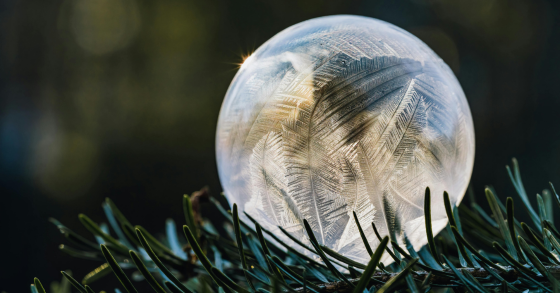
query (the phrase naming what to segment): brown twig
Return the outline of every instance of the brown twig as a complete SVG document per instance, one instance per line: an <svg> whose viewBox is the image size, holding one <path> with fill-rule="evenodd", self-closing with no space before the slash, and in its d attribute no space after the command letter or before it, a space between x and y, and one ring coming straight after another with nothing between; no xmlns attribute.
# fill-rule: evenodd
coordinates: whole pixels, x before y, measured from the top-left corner
<svg viewBox="0 0 560 293"><path fill-rule="evenodd" d="M193 193L190 198L191 204L192 206L194 219L197 225L201 226L202 222L202 218L200 210L201 203L204 203L209 201L209 188L206 186L200 190Z"/></svg>

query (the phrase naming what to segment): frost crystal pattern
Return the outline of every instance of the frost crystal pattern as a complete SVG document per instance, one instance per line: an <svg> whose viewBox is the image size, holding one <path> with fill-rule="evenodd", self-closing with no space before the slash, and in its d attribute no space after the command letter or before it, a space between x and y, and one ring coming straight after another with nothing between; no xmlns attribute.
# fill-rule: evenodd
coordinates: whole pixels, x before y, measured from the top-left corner
<svg viewBox="0 0 560 293"><path fill-rule="evenodd" d="M407 238L417 251L426 243L423 212L424 191L428 185L432 191L432 214L434 232L439 232L447 223L442 200L443 190L448 191L454 204L458 204L463 196L472 170L474 154L474 133L471 115L464 93L448 66L422 42L408 32L385 22L369 18L353 16L331 16L306 21L286 29L265 43L243 64L229 88L220 113L216 141L219 173L226 197L281 238L280 226L307 243L302 220L308 220L319 242L346 256L365 263L369 259L352 214L354 210L372 247L379 243L370 224L374 222L381 235L387 235L404 246Z"/></svg>

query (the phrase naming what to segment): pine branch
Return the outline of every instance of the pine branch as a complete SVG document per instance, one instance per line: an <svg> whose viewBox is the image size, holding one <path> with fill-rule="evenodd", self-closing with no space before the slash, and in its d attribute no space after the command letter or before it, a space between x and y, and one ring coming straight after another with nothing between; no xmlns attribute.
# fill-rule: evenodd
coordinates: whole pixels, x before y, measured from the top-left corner
<svg viewBox="0 0 560 293"><path fill-rule="evenodd" d="M376 247L371 246L369 253L372 257L367 266L351 258L351 254L320 244L307 220L302 218L312 248L302 242L304 235L295 236L281 228L291 242L261 226L249 214L245 214L258 230L239 219L236 205L232 213L219 203L225 199L210 198L207 189L183 198L186 225L183 227L188 244L181 240L173 220L166 221L166 236L159 239L140 226L132 226L112 201L108 200L104 208L112 231L103 223L97 224L84 215L79 216L82 223L102 244L103 251L92 241L75 233L56 220L51 220L74 247L62 245L61 250L73 256L91 260L106 259L109 263L95 268L80 283L67 274L63 273L69 284L82 293L93 293L90 284L112 271L129 293L138 291L127 275L131 267L131 260L154 290L158 293L166 288L172 292L223 292L228 293L269 292L326 293L365 292L392 292L403 288L412 293L427 292L434 287L451 287L464 291L486 293L490 287L500 293L551 292L560 288L560 234L553 222L552 210L546 208L553 204L553 196L538 197L536 220L542 223L533 228L515 219L513 198L508 198L505 205L498 201L495 191L490 188L485 193L493 213L487 215L475 201L476 197L471 195L472 210L463 205L460 214L445 192L443 197L450 228L434 238L432 234L431 195L427 188L424 203L425 228L428 246L416 251L405 234L401 244L393 240L388 248L388 236L372 225L375 235L380 242ZM226 218L214 217L212 221L203 219L200 208L201 202L208 202ZM349 229L369 248L370 243L362 230L358 221L353 221L354 227L348 224L339 228ZM521 182L518 165L514 162L512 180L521 198L526 195ZM393 263L386 266L378 261L388 252ZM44 293L41 286L37 279L31 288L33 293ZM322 261L303 253L303 249L317 255ZM556 201L560 206L560 197L551 185ZM190 281L193 277L201 281L195 287ZM51 293L69 293L68 290L56 290ZM463 263L457 256L470 259ZM347 272L340 271L340 267L348 268Z"/></svg>
<svg viewBox="0 0 560 293"><path fill-rule="evenodd" d="M423 281L429 284L443 286L453 284L456 278L433 275L431 275L429 280L425 280L429 275L429 273L425 271L414 271L412 274L416 280ZM345 281L340 281L336 282L329 282L316 285L323 293L338 292L342 293L347 292L352 292L354 288L349 286ZM509 267L504 267L505 271L501 271L493 268L490 268L493 272L509 282L514 282L524 275L523 274L508 266ZM372 284L378 288L399 274L397 273L388 273L381 271L376 271L372 277ZM457 268L461 272L467 272L474 277L479 278L485 278L491 276L489 272L482 268ZM560 266L545 266L548 272L556 278L560 278ZM357 284L361 278L356 278L348 280L353 284ZM445 269L441 271L450 274L454 274L451 269ZM294 289L295 292L304 292L304 287ZM544 277L534 278L539 281L546 281Z"/></svg>

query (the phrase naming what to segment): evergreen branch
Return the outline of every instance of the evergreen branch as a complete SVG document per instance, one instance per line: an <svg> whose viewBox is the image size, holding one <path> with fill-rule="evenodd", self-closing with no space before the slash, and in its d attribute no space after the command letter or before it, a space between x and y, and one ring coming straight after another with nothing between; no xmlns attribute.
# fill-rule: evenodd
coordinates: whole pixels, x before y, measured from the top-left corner
<svg viewBox="0 0 560 293"><path fill-rule="evenodd" d="M448 194L444 191L443 200L449 224L448 229L433 238L430 189L426 188L424 203L425 230L428 245L418 250L405 236L390 242L392 249L387 246L389 231L372 223L374 235L381 243L376 247L369 247L368 252L373 257L367 266L355 260L346 251L322 245L323 235L315 233L307 219L301 219L303 231L292 228L290 233L280 226L280 231L288 237L265 229L247 213L255 228L244 223L239 217L237 205L230 211L215 198L210 198L207 189L194 193L192 197L182 197L186 224L183 228L188 244L184 245L176 236L175 222L168 220L166 225L167 238L152 234L140 226L133 226L108 198L103 206L109 225L98 223L81 214L80 220L102 246L101 253L93 242L73 232L56 220L50 219L68 240L78 249L61 245L63 251L73 256L90 260L100 260L103 256L107 262L95 268L85 277L82 285L63 271L66 286L72 285L82 293L93 293L90 285L112 270L128 292L136 292L134 286L124 271L137 268L156 293L167 291L180 293L197 292L244 293L263 292L340 293L387 292L406 290L412 293L426 293L435 287L457 288L460 292L483 293L494 291L503 293L514 292L557 292L560 287L560 235L553 222L552 195L547 192L537 196L538 209L525 206L526 211L538 211L538 222L530 226L514 218L514 199L508 198L505 205L499 201L494 190L490 186L485 193L492 212L488 215L475 201L475 196L471 196L470 209L462 204L461 211L451 202ZM362 239L361 249L369 246L365 233L358 221L357 210L353 215L355 220L342 225L345 231L353 231L346 238ZM202 218L199 207L202 202L212 203L225 218L215 217L211 220ZM511 179L522 199L522 205L529 205L516 163ZM32 293L46 293L37 278L31 288ZM389 266L380 262L383 252L390 253ZM53 293L69 293L55 289ZM111 236L110 227L117 237ZM480 233L472 233L479 228Z"/></svg>
<svg viewBox="0 0 560 293"><path fill-rule="evenodd" d="M524 278L526 275L515 270L513 267L507 266L503 271L493 268L488 268L493 272L489 272L483 268L457 268L458 272L467 273L476 278L482 278L482 279L497 275L506 281L513 282L520 278ZM441 275L438 276L426 271L414 271L413 274L416 279L421 279L423 280L429 277L427 283L435 285L450 285L457 279L453 277L448 277ZM336 282L332 282L317 284L317 287L324 293L338 292L342 293L351 292L355 289L349 286L345 281L338 281ZM382 287L384 283L388 282L400 273L395 273L380 271L376 271L372 276L372 283L378 288ZM560 266L545 266L545 268L550 274L556 278L560 278ZM362 278L355 278L348 281L353 284L357 284ZM453 274L452 269L445 269L440 272L448 274ZM302 287L294 289L297 292L304 292ZM544 277L537 280L545 281Z"/></svg>

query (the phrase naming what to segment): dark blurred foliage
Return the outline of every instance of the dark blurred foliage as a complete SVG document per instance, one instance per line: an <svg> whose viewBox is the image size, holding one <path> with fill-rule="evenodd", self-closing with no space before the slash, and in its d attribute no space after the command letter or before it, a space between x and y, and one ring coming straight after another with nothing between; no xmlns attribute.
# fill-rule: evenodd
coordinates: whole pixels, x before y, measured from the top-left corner
<svg viewBox="0 0 560 293"><path fill-rule="evenodd" d="M514 193L504 168L512 156L518 157L527 192L533 195L547 187L548 180L560 185L560 135L558 87L560 83L559 2L503 0L311 1L137 0L29 0L25 1L3 0L0 4L0 188L2 199L0 206L1 243L0 290L15 292L26 290L35 275L46 283L60 279L60 270L72 269L79 280L99 263L69 257L57 250L63 238L47 220L52 215L79 233L85 231L76 218L81 211L99 222L103 219L101 203L105 197L111 197L132 222L154 231L163 231L166 216L182 222L181 195L208 185L214 194L221 191L217 175L214 154L215 127L222 99L243 57L282 29L310 18L335 14L358 14L382 19L408 30L423 40L451 66L461 83L469 101L475 124L477 144L473 185L479 197L485 184L494 184L501 198Z"/></svg>

